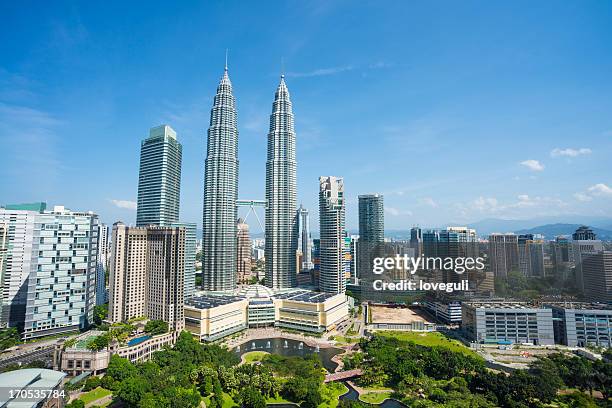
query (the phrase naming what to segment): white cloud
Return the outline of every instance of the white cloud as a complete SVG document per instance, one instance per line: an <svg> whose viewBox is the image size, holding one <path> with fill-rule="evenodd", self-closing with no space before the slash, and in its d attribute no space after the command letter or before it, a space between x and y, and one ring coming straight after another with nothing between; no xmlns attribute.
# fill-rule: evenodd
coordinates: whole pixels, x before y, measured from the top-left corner
<svg viewBox="0 0 612 408"><path fill-rule="evenodd" d="M438 207L438 203L430 197L426 197L419 200L420 203L431 207L433 208L437 208Z"/></svg>
<svg viewBox="0 0 612 408"><path fill-rule="evenodd" d="M574 194L574 196L578 201L587 202L592 200L592 197L587 194L580 192L578 192Z"/></svg>
<svg viewBox="0 0 612 408"><path fill-rule="evenodd" d="M544 165L539 162L538 160L531 159L523 161L519 163L533 171L541 171L544 169Z"/></svg>
<svg viewBox="0 0 612 408"><path fill-rule="evenodd" d="M412 211L408 210L403 210L392 207L389 207L385 206L384 209L387 212L392 216L398 216L407 215L409 216L413 215Z"/></svg>
<svg viewBox="0 0 612 408"><path fill-rule="evenodd" d="M573 195L579 201L585 202L593 200L594 197L604 196L607 197L612 197L612 187L609 186L603 183L599 183L589 187L585 192L578 192Z"/></svg>
<svg viewBox="0 0 612 408"><path fill-rule="evenodd" d="M550 152L551 157L563 157L561 156L570 157L576 157L580 155L587 155L592 153L592 150L589 148L578 148L580 149L567 148L563 149L559 148L555 148Z"/></svg>
<svg viewBox="0 0 612 408"><path fill-rule="evenodd" d="M603 183L598 183L588 188L588 192L594 195L604 195L609 196L607 195L612 195L612 188L607 185Z"/></svg>
<svg viewBox="0 0 612 408"><path fill-rule="evenodd" d="M480 196L480 197L473 201L471 207L477 210L482 211L493 211L497 208L498 204L498 200L496 198L490 197L488 198Z"/></svg>
<svg viewBox="0 0 612 408"><path fill-rule="evenodd" d="M114 205L119 208L122 208L132 210L136 210L137 208L137 204L135 201L123 200L110 199L109 201Z"/></svg>

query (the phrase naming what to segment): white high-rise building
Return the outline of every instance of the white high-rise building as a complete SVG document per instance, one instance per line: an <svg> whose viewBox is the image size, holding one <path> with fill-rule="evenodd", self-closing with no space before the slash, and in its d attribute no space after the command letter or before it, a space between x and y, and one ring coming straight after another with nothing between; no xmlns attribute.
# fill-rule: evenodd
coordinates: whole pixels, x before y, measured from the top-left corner
<svg viewBox="0 0 612 408"><path fill-rule="evenodd" d="M265 284L272 288L287 288L297 286L296 254L297 248L297 191L296 170L297 166L296 157L296 135L294 129L294 120L289 92L283 74L275 94L269 129L267 147L266 178L266 194L265 247L266 271Z"/></svg>
<svg viewBox="0 0 612 408"><path fill-rule="evenodd" d="M22 328L24 324L27 299L27 282L34 261L32 251L34 236L35 217L46 208L44 203L31 204L8 205L4 208L0 208L0 224L4 225L6 237L4 248L4 266L0 271L1 281L1 302L0 327L17 327Z"/></svg>
<svg viewBox="0 0 612 408"><path fill-rule="evenodd" d="M237 116L234 97L226 63L225 71L217 88L211 112L207 141L207 151L205 163L202 247L202 271L203 289L211 291L233 291L236 287L237 273L236 269L237 261L236 233L238 181L239 164L237 155L238 142Z"/></svg>
<svg viewBox="0 0 612 408"><path fill-rule="evenodd" d="M23 338L28 339L78 330L86 329L93 320L93 309L95 305L96 274L98 255L98 235L99 231L98 216L91 212L73 212L61 206L55 206L52 211L46 211L36 214L31 253L33 261L27 285L27 300Z"/></svg>
<svg viewBox="0 0 612 408"><path fill-rule="evenodd" d="M320 187L319 192L320 241L320 265L319 288L322 292L337 293L344 293L346 289L346 280L344 267L345 247L345 204L343 179L339 177L330 176L319 178Z"/></svg>

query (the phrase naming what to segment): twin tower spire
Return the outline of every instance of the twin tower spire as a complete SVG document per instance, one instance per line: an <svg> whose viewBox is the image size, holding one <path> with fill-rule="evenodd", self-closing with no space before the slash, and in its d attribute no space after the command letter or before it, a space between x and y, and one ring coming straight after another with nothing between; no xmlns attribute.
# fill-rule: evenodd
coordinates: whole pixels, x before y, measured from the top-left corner
<svg viewBox="0 0 612 408"><path fill-rule="evenodd" d="M214 98L207 135L207 150L205 162L202 251L202 266L203 290L230 292L236 288L237 272L237 210L239 165L238 160L238 134L236 106L228 71L226 54L225 68ZM276 91L271 114L267 146L266 177L266 212L265 233L266 285L272 288L284 288L297 286L296 252L297 246L297 230L296 213L297 207L296 156L295 151L296 139L290 95L282 74Z"/></svg>

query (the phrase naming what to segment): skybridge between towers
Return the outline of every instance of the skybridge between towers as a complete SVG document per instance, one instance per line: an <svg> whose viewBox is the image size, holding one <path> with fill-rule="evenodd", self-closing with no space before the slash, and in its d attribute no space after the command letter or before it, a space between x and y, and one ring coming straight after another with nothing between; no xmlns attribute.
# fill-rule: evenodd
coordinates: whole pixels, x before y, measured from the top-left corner
<svg viewBox="0 0 612 408"><path fill-rule="evenodd" d="M261 220L256 211L256 208L262 208L265 210L267 206L267 200L244 200L238 199L240 200L236 200L236 207L248 207L249 209L244 219L245 223L247 220L249 215L252 213L254 214L262 231L265 231L264 225L262 224Z"/></svg>

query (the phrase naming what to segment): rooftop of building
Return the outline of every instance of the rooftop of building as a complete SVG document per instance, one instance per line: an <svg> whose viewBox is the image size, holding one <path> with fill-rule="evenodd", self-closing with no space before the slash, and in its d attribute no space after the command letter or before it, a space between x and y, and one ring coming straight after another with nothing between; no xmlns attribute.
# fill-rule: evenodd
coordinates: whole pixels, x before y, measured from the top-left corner
<svg viewBox="0 0 612 408"><path fill-rule="evenodd" d="M485 300L483 301L470 301L462 303L475 308L494 309L541 309L546 308L540 304L536 304L528 302L514 301L491 301Z"/></svg>
<svg viewBox="0 0 612 408"><path fill-rule="evenodd" d="M77 336L74 340L74 343L66 348L73 350L87 350L87 345L90 341L96 337L106 333L107 332L96 330L91 330Z"/></svg>
<svg viewBox="0 0 612 408"><path fill-rule="evenodd" d="M608 311L612 312L612 305L600 303L576 302L553 302L545 304L547 306L564 309L587 310L595 310Z"/></svg>
<svg viewBox="0 0 612 408"><path fill-rule="evenodd" d="M5 390L26 390L31 389L32 391L39 390L52 390L59 384L66 375L65 373L47 369L37 368L31 368L27 369L21 369L3 373L0 374L0 383ZM0 406L9 408L12 407L37 407L41 401L46 399L42 392L39 399L35 392L32 399L28 393L28 401L10 399L8 393L0 393Z"/></svg>
<svg viewBox="0 0 612 408"><path fill-rule="evenodd" d="M214 296L195 296L185 300L185 306L192 307L199 309L207 309L211 308L225 305L244 300L246 299L244 297L234 296Z"/></svg>
<svg viewBox="0 0 612 408"><path fill-rule="evenodd" d="M196 296L185 301L185 305L195 307L201 309L215 307L236 302L245 299L249 300L249 304L255 304L262 303L271 304L273 299L280 299L308 303L321 303L337 295L332 293L317 292L299 288L273 289L259 284L239 286L233 293L213 292L208 292L204 291L196 292Z"/></svg>
<svg viewBox="0 0 612 408"><path fill-rule="evenodd" d="M298 290L296 291L274 295L274 298L311 303L318 303L323 302L332 297L336 295L332 293L316 292L311 291L307 290Z"/></svg>

